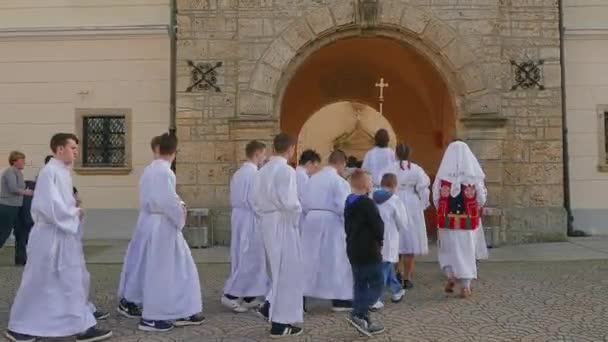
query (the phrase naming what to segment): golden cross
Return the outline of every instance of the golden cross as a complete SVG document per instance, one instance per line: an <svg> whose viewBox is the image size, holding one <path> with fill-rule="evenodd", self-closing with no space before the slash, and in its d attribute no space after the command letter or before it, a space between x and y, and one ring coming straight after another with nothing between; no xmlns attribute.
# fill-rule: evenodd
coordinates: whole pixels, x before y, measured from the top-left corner
<svg viewBox="0 0 608 342"><path fill-rule="evenodd" d="M383 90L384 88L389 86L389 84L384 82L384 78L380 78L380 82L375 84L375 88L376 87L380 88L379 103L379 111L382 116L383 112L383 103L384 99L383 94Z"/></svg>

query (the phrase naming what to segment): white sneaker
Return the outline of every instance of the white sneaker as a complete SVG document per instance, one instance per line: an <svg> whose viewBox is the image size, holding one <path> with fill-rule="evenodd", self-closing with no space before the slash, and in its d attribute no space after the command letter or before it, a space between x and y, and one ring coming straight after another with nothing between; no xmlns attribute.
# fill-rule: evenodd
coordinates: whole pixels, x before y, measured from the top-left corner
<svg viewBox="0 0 608 342"><path fill-rule="evenodd" d="M406 291L405 289L401 289L399 292L393 295L392 294L391 301L394 303L400 302L402 300L406 293Z"/></svg>
<svg viewBox="0 0 608 342"><path fill-rule="evenodd" d="M257 298L250 302L245 302L244 300L241 304L241 306L247 309L252 309L257 308L264 304L264 301L263 301L258 298Z"/></svg>
<svg viewBox="0 0 608 342"><path fill-rule="evenodd" d="M384 308L384 304L379 299L377 302L373 304L370 308L370 310L375 311L377 311Z"/></svg>
<svg viewBox="0 0 608 342"><path fill-rule="evenodd" d="M248 309L242 306L241 307L240 301L230 299L225 296L221 296L221 304L228 308L229 309L237 313L243 313L247 311L248 311Z"/></svg>

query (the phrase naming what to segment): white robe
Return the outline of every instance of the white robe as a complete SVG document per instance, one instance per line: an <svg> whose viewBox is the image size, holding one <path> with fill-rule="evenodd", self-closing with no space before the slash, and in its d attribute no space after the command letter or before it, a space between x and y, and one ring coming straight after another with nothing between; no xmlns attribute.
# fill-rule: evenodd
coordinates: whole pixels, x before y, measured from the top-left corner
<svg viewBox="0 0 608 342"><path fill-rule="evenodd" d="M372 178L373 184L375 188L379 188L381 180L383 170L385 169L395 161L395 152L389 147L381 148L376 146L367 152L364 158L362 165L362 169L370 173Z"/></svg>
<svg viewBox="0 0 608 342"><path fill-rule="evenodd" d="M18 333L43 337L63 337L81 333L96 325L91 306L88 302L90 279L86 267L82 246L79 213L73 193L72 182L69 167L54 158L39 173L32 203L31 212L34 223L27 248L28 260L23 273L20 286L13 302L8 329Z"/></svg>
<svg viewBox="0 0 608 342"><path fill-rule="evenodd" d="M305 215L304 223L302 229L302 250L304 267L303 272L305 279L304 295L310 297L328 299L351 300L353 295L353 281L352 270L346 252L346 236L344 226L344 209L346 198L350 192L350 185L337 172L335 168L327 166L310 178L302 204Z"/></svg>
<svg viewBox="0 0 608 342"><path fill-rule="evenodd" d="M438 258L441 269L450 266L454 274L457 279L477 279L477 269L476 260L478 248L478 231L482 229L481 225L475 230L451 229L438 229ZM480 207L484 205L486 200L487 191L483 183L479 183L475 185L477 202ZM436 208L438 206L438 202L440 195L439 185L442 180L436 179L433 185L433 200Z"/></svg>
<svg viewBox="0 0 608 342"><path fill-rule="evenodd" d="M145 253L145 239L147 235L147 227L142 224L150 214L146 211L140 209L134 233L129 243L125 256L119 284L118 295L119 300L123 298L130 302L141 305L143 301L143 297ZM149 196L149 192L153 189L142 183L143 175L154 163L150 163L144 170L139 182L139 203L143 203Z"/></svg>
<svg viewBox="0 0 608 342"><path fill-rule="evenodd" d="M409 216L409 229L400 233L400 245L399 250L400 254L406 254L423 255L428 254L428 243L427 230L425 220L424 211L430 204L430 179L423 169L415 163L410 163L409 169L407 160L401 163L397 160L381 173L392 173L397 176L398 186L397 194L405 205Z"/></svg>
<svg viewBox="0 0 608 342"><path fill-rule="evenodd" d="M190 316L202 312L202 302L198 271L182 232L186 218L185 208L175 190L175 175L171 169L168 161L159 159L154 161L142 176L141 183L142 189L147 189L147 195L140 204L140 211L144 212L141 223L146 228L142 237L144 259L142 263L143 271L143 309L142 318L150 320L174 320Z"/></svg>
<svg viewBox="0 0 608 342"><path fill-rule="evenodd" d="M408 231L408 214L407 209L403 203L397 195L392 195L388 200L382 203L377 203L378 209L381 217L384 223L384 238L382 251L383 262L397 263L399 259L399 251L400 235L401 235Z"/></svg>
<svg viewBox="0 0 608 342"><path fill-rule="evenodd" d="M252 203L262 231L271 280L271 290L266 299L270 302L270 319L274 322L286 324L291 324L303 321L303 281L300 237L297 227L301 212L301 206L298 199L295 170L287 164L287 159L275 155L264 167L260 169L254 183Z"/></svg>
<svg viewBox="0 0 608 342"><path fill-rule="evenodd" d="M296 166L296 180L298 195L298 200L302 203L304 195L306 191L308 182L310 178L306 171L306 169L302 166ZM304 213L302 212L300 219L298 223L298 228L301 235L301 231L304 219Z"/></svg>
<svg viewBox="0 0 608 342"><path fill-rule="evenodd" d="M224 294L240 297L255 297L267 295L270 286L266 266L266 259L261 229L256 226L256 219L251 204L251 191L258 169L256 165L250 162L245 162L239 170L233 175L230 185L230 197L232 209L231 220L231 273L224 286Z"/></svg>

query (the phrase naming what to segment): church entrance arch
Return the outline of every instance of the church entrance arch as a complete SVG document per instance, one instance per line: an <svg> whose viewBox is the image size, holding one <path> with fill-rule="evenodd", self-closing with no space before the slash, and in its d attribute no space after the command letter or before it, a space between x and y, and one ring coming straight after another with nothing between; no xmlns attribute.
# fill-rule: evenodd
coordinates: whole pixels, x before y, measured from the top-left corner
<svg viewBox="0 0 608 342"><path fill-rule="evenodd" d="M411 46L394 38L381 36L354 36L331 41L310 54L300 63L286 83L282 96L279 100L280 126L282 131L298 136L307 120L322 108L330 104L346 100L368 104L378 110L380 90L376 85L382 78L389 86L383 89L383 115L393 128L397 141L406 143L412 148L412 160L421 165L432 178L440 162L444 148L456 135L456 111L454 97L441 74L430 60ZM432 220L433 215L429 211L427 221ZM436 225L428 221L430 230ZM341 125L339 121L334 123L329 120L332 124Z"/></svg>

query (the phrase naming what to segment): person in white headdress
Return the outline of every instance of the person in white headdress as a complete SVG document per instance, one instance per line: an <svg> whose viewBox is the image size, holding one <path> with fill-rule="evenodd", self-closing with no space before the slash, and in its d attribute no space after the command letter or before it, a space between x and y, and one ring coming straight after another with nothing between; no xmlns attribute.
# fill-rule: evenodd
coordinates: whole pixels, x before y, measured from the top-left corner
<svg viewBox="0 0 608 342"><path fill-rule="evenodd" d="M384 129L379 129L376 133L374 137L375 146L365 154L361 168L371 174L374 189L379 189L382 176L385 169L395 161L395 155L393 149L388 146L390 139L388 131Z"/></svg>
<svg viewBox="0 0 608 342"><path fill-rule="evenodd" d="M396 175L398 182L397 194L407 209L409 221L408 224L409 229L400 231L399 253L400 257L399 267L402 278L403 287L408 289L413 287L414 259L416 255L424 255L428 254L428 242L427 231L424 214L424 210L430 205L430 179L422 167L410 161L410 150L407 145L401 143L396 146L396 157L397 161L390 165L382 174L392 173Z"/></svg>
<svg viewBox="0 0 608 342"><path fill-rule="evenodd" d="M438 256L441 269L447 275L446 293L453 293L457 282L461 289L460 296L465 299L471 295L471 281L477 278L477 268L476 263L478 240L479 239L477 230L481 229L481 218L482 208L486 201L487 191L484 183L485 175L478 161L466 143L456 140L449 145L443 157L433 185L433 199L437 213L438 237Z"/></svg>

